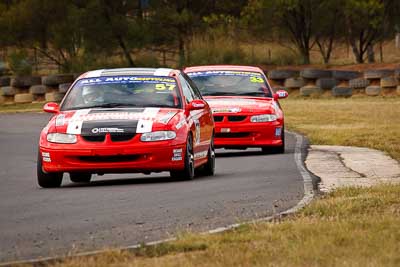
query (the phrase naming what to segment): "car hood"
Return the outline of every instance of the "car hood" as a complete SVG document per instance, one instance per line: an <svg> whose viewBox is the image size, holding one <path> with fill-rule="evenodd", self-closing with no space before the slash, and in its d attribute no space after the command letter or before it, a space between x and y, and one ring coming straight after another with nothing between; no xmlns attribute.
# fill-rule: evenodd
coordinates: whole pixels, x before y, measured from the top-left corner
<svg viewBox="0 0 400 267"><path fill-rule="evenodd" d="M91 135L96 135L110 133L120 134L127 133L139 133L150 132L154 129L167 128L165 127L176 114L181 111L179 109L159 108L137 108L103 109L84 109L72 111L63 111L54 118L55 127L57 132L61 133Z"/></svg>
<svg viewBox="0 0 400 267"><path fill-rule="evenodd" d="M243 97L231 96L227 96L209 97L209 96L204 98L210 106L214 114L221 113L233 113L250 114L257 113L264 114L275 113L276 105L272 98Z"/></svg>

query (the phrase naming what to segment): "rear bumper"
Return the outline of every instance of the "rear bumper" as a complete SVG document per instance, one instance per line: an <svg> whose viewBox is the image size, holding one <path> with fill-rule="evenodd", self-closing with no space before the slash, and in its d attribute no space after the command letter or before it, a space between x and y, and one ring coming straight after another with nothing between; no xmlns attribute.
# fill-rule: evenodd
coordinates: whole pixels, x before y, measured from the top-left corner
<svg viewBox="0 0 400 267"><path fill-rule="evenodd" d="M42 158L43 171L48 172L73 172L108 173L122 173L145 172L155 172L162 171L179 170L184 168L184 163L185 143L178 145L157 145L142 147L133 146L129 147L85 149L69 149L64 145L60 145L60 148L51 147L40 147L40 155Z"/></svg>
<svg viewBox="0 0 400 267"><path fill-rule="evenodd" d="M283 124L277 121L276 122L260 123L216 123L215 132L215 147L219 148L228 147L252 147L275 146L279 146L283 144L282 138Z"/></svg>

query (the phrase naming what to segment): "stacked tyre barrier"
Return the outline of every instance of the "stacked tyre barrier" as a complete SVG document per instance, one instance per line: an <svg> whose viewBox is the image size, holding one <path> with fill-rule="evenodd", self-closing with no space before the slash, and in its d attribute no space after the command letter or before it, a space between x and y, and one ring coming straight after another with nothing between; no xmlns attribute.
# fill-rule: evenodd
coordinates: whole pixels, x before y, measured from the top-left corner
<svg viewBox="0 0 400 267"><path fill-rule="evenodd" d="M267 73L271 85L275 91L280 90L287 90L290 94L297 91L301 96L308 97L313 96L328 95L336 97L349 97L359 94L371 96L400 96L400 69L392 70L381 69L379 70L367 70L363 72L336 70L324 70L311 68L307 68L300 71L296 70L272 70ZM56 74L58 75L38 76L34 76L0 77L0 104L28 103L41 102L60 102L77 75L67 74Z"/></svg>
<svg viewBox="0 0 400 267"><path fill-rule="evenodd" d="M380 95L389 96L400 95L400 69L396 70L368 70L363 72L339 70L326 70L307 68L300 71L290 70L271 70L267 75L274 90L284 89L290 93L294 91L298 91L300 95L305 97L327 95L338 97L350 97L357 94L365 94L371 96L376 96Z"/></svg>
<svg viewBox="0 0 400 267"><path fill-rule="evenodd" d="M4 104L46 102L60 102L74 80L74 75L68 74L61 74L57 75L52 75L40 77L41 76L27 76L5 77L0 77L0 104Z"/></svg>

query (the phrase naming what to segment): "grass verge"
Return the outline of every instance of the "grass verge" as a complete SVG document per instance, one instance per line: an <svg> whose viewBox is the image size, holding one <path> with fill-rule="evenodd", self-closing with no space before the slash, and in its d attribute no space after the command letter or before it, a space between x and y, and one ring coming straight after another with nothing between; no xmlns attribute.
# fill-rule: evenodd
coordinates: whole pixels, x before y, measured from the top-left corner
<svg viewBox="0 0 400 267"><path fill-rule="evenodd" d="M40 102L42 103L37 103L17 104L8 104L0 105L0 113L6 113L25 112L41 112L44 104L44 102Z"/></svg>
<svg viewBox="0 0 400 267"><path fill-rule="evenodd" d="M374 148L386 152L394 158L400 160L400 97L366 97L348 98L305 99L303 98L286 99L282 102L282 106L285 112L285 120L287 128L306 135L310 140L312 144L355 146Z"/></svg>
<svg viewBox="0 0 400 267"><path fill-rule="evenodd" d="M388 185L380 185L370 188L346 188L340 189L315 201L298 213L285 219L267 223L248 224L224 233L213 235L185 234L179 237L177 241L143 248L134 252L113 250L96 256L75 258L51 265L60 267L75 266L283 266L400 266L400 186ZM314 144L350 145L371 147L386 151L399 161L400 157L400 98L391 99L381 98L360 98L356 99L288 99L282 102L286 115L287 128L306 134Z"/></svg>

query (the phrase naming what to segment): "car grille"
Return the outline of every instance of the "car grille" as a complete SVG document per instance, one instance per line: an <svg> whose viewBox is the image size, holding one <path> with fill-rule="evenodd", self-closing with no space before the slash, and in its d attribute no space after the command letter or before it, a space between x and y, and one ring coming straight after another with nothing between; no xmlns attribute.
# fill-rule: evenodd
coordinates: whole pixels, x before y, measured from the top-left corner
<svg viewBox="0 0 400 267"><path fill-rule="evenodd" d="M212 116L214 117L214 121L216 122L220 122L223 121L223 116Z"/></svg>
<svg viewBox="0 0 400 267"><path fill-rule="evenodd" d="M117 155L115 156L82 156L78 157L80 161L92 163L100 163L100 162L104 163L123 162L128 162L138 160L140 157L140 155Z"/></svg>
<svg viewBox="0 0 400 267"><path fill-rule="evenodd" d="M97 135L95 136L82 136L83 139L89 142L104 142L105 138L105 135Z"/></svg>
<svg viewBox="0 0 400 267"><path fill-rule="evenodd" d="M230 116L226 116L229 122L239 122L244 121L247 117L248 116L232 115ZM224 116L212 116L214 117L214 121L217 122L222 122L224 120Z"/></svg>
<svg viewBox="0 0 400 267"><path fill-rule="evenodd" d="M215 136L217 138L243 138L248 137L252 134L248 132L240 132L238 133L216 133Z"/></svg>
<svg viewBox="0 0 400 267"><path fill-rule="evenodd" d="M134 133L128 133L126 134L110 134L111 141L115 142L119 142L128 141L134 138L136 134ZM82 138L87 141L90 142L104 142L105 140L106 135L85 136L83 134L82 137Z"/></svg>
<svg viewBox="0 0 400 267"><path fill-rule="evenodd" d="M114 134L116 135L111 134L111 140L114 142L128 141L135 137L136 134L135 133L132 133L128 134Z"/></svg>
<svg viewBox="0 0 400 267"><path fill-rule="evenodd" d="M245 120L247 116L228 116L228 121L231 122L239 122Z"/></svg>

